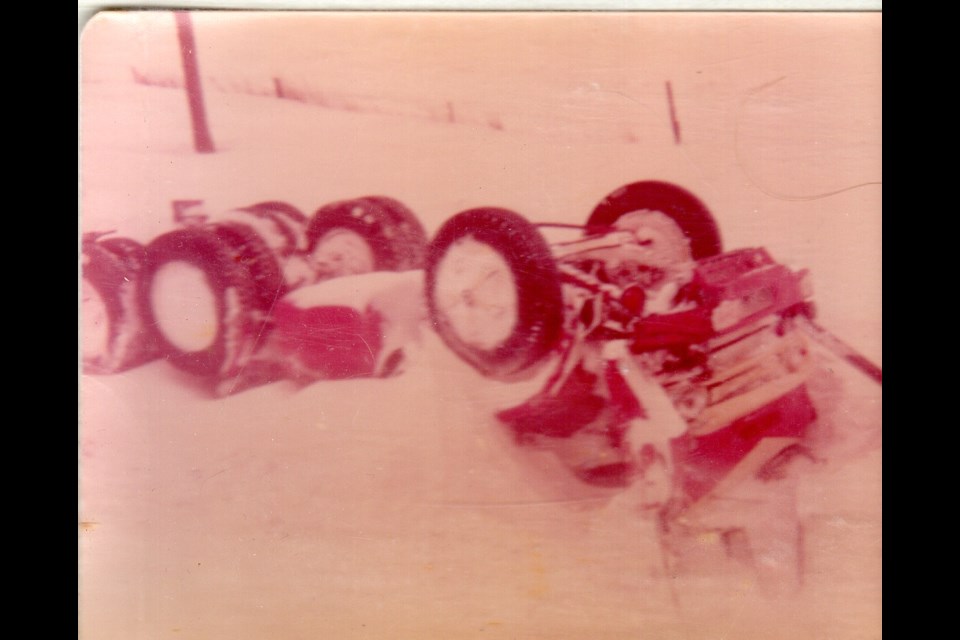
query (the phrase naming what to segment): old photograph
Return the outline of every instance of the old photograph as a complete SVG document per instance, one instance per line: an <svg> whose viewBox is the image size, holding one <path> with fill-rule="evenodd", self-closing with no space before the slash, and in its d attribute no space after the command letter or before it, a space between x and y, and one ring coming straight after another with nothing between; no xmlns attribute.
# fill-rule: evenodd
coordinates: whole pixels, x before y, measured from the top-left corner
<svg viewBox="0 0 960 640"><path fill-rule="evenodd" d="M78 625L83 640L184 639L800 639L867 640L882 636L882 20L880 12L680 12L178 11L156 9L99 11L80 34L78 305L79 428Z"/></svg>

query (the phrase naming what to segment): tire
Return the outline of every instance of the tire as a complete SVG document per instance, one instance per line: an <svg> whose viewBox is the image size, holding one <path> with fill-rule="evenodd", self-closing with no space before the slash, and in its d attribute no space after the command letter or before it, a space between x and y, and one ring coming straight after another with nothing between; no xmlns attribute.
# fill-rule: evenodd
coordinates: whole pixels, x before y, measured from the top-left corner
<svg viewBox="0 0 960 640"><path fill-rule="evenodd" d="M673 220L688 240L691 257L697 260L720 254L722 250L722 242L717 224L706 205L690 192L674 184L658 181L641 181L623 186L606 196L594 209L587 221L588 234L595 232L596 228L608 228L625 214L641 210L660 212Z"/></svg>
<svg viewBox="0 0 960 640"><path fill-rule="evenodd" d="M462 212L445 222L429 247L426 270L426 291L429 310L434 327L443 340L451 349L485 376L497 378L509 378L524 371L544 358L557 344L561 336L563 316L563 300L558 270L548 246L536 227L515 212L496 208L479 208ZM477 293L489 302L486 306L477 304ZM471 280L485 288L471 287Z"/></svg>
<svg viewBox="0 0 960 640"><path fill-rule="evenodd" d="M159 236L147 248L147 255L138 296L146 318L156 328L161 351L173 365L195 375L223 377L234 374L244 366L266 334L266 311L282 291L282 278L277 280L278 269L261 243L254 241L256 234L242 225L227 224L182 229Z"/></svg>
<svg viewBox="0 0 960 640"><path fill-rule="evenodd" d="M332 203L321 208L316 212L307 229L307 252L314 259L320 279L377 271L401 271L423 268L427 240L425 231L412 212L396 200L375 196Z"/></svg>
<svg viewBox="0 0 960 640"><path fill-rule="evenodd" d="M422 269L425 263L427 248L429 240L425 230L413 212L400 202L394 199L382 196L368 196L361 200L381 207L389 217L391 221L392 244L400 266L397 270Z"/></svg>
<svg viewBox="0 0 960 640"><path fill-rule="evenodd" d="M306 216L298 209L288 203L281 201L264 201L245 208L245 210L253 212L262 212L268 215L275 215L287 218L289 222L300 224L305 224L307 220Z"/></svg>
<svg viewBox="0 0 960 640"><path fill-rule="evenodd" d="M136 295L136 289L145 258L145 248L134 240L123 238L114 238L98 241L92 236L82 241L81 322L81 355L83 371L93 374L108 374L121 372L148 362L157 356L155 337L148 329L150 325L144 322Z"/></svg>
<svg viewBox="0 0 960 640"><path fill-rule="evenodd" d="M244 224L230 223L220 223L210 227L212 232L233 254L234 263L242 266L257 298L257 308L264 310L271 308L280 297L286 293L287 289L282 269L276 257L261 237L252 229Z"/></svg>
<svg viewBox="0 0 960 640"><path fill-rule="evenodd" d="M278 231L285 237L286 245L277 253L283 258L300 252L305 249L305 230L307 218L299 209L285 202L279 201L265 201L240 209L255 216L270 219L275 223Z"/></svg>
<svg viewBox="0 0 960 640"><path fill-rule="evenodd" d="M146 255L146 250L145 246L129 238L117 237L100 240L97 244L111 253L121 260L126 270L133 272L139 272L143 265Z"/></svg>

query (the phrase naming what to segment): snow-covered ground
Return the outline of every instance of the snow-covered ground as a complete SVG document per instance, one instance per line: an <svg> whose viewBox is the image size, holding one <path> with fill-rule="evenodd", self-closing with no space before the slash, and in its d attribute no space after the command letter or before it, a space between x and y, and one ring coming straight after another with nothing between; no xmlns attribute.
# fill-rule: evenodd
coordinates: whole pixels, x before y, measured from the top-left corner
<svg viewBox="0 0 960 640"><path fill-rule="evenodd" d="M801 473L774 503L802 519L803 581L797 590L756 577L756 566L725 557L707 535L681 573L665 566L655 527L618 508L612 494L578 484L549 454L517 448L492 418L492 411L524 399L537 382L508 385L483 379L428 333L404 374L393 378L322 382L300 389L283 382L215 401L200 384L160 361L114 376L81 377L80 631L83 638L871 638L880 636L881 489L880 387L824 352L812 391L821 416L817 431L825 461ZM536 221L583 222L603 195L640 178L673 181L695 192L714 211L727 247L766 246L783 263L812 271L820 322L879 364L881 360L881 23L879 14L524 15L456 14L194 15L198 55L216 154L194 154L184 91L134 83L133 76L179 79L179 54L172 15L132 13L92 21L82 38L81 127L81 226L147 241L172 227L172 199L204 199L214 211L282 199L309 213L334 200L374 194L393 196L414 210L430 234L457 211L483 204L511 208ZM269 97L276 77L327 105ZM680 133L675 137L666 87L669 82Z"/></svg>

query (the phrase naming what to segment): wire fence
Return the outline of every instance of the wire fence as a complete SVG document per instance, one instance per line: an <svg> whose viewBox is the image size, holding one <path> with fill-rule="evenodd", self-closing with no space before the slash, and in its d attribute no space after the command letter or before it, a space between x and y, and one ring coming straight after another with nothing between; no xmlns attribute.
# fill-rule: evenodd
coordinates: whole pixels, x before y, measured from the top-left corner
<svg viewBox="0 0 960 640"><path fill-rule="evenodd" d="M591 104L518 101L511 102L509 97L497 104L465 100L444 100L428 101L342 92L311 86L303 82L277 76L257 79L206 76L203 81L206 87L215 91L294 101L324 109L361 114L411 118L441 124L477 127L499 132L569 139L587 139L597 142L634 144L642 142L649 128L639 116L650 116L634 106L635 113L624 115L624 109L616 110L612 118L610 112ZM141 85L182 90L185 84L179 75L143 71L131 67L134 82Z"/></svg>

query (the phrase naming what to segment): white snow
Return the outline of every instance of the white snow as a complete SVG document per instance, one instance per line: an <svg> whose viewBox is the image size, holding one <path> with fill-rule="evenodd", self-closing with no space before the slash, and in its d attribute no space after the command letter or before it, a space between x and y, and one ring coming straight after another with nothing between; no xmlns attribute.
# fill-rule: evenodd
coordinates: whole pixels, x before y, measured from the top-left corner
<svg viewBox="0 0 960 640"><path fill-rule="evenodd" d="M323 277L334 277L367 273L376 267L376 259L368 242L359 234L351 230L336 228L326 233L317 241L317 245L311 253L310 258L317 272Z"/></svg>
<svg viewBox="0 0 960 640"><path fill-rule="evenodd" d="M83 277L81 286L82 300L81 314L82 328L82 339L81 351L84 361L95 361L99 356L108 353L110 338L110 322L107 306L102 296L96 287Z"/></svg>
<svg viewBox="0 0 960 640"><path fill-rule="evenodd" d="M193 264L183 261L172 261L162 265L156 272L151 291L151 306L158 330L173 346L185 352L201 351L209 347L215 340L220 330L218 303L206 271Z"/></svg>
<svg viewBox="0 0 960 640"><path fill-rule="evenodd" d="M765 546L760 574L724 551L719 534L704 533L684 555L686 572L666 569L654 524L608 503L615 493L575 481L548 451L518 447L494 420L493 411L521 402L540 386L549 366L511 383L487 380L457 358L427 329L417 359L396 377L319 382L302 389L283 381L223 399L161 360L118 375L81 377L80 636L85 639L175 638L755 638L878 638L881 621L880 387L822 351L812 388L821 416L815 435L825 460L785 484L759 487L767 508L744 511L755 530L776 532L784 514L798 515L803 526L804 578L796 594L788 591L789 553ZM286 200L309 214L328 202L368 195L390 195L412 208L431 235L454 213L480 205L510 207L532 220L583 224L599 199L625 183L643 179L672 180L699 196L715 213L726 247L765 246L778 261L811 271L820 322L876 362L881 362L881 23L879 14L635 14L258 14L217 12L193 17L215 154L194 154L184 91L133 83L134 74L179 80L178 48L171 14L125 12L92 20L83 36L80 129L82 230L108 230L144 242L173 227L171 201L196 198L218 212L267 200ZM273 77L313 102L276 99ZM676 144L665 89L670 81L681 138Z"/></svg>
<svg viewBox="0 0 960 640"><path fill-rule="evenodd" d="M452 332L468 347L491 352L509 339L516 325L519 305L516 277L503 255L488 244L467 235L450 244L437 266L434 295L437 309L449 325Z"/></svg>

